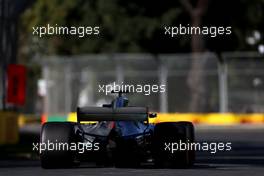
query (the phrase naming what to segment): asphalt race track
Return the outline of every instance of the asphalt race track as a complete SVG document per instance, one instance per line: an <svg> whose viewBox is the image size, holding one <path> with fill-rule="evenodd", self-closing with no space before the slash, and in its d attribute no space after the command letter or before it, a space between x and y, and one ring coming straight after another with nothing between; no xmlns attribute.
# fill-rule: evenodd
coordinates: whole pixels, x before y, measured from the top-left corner
<svg viewBox="0 0 264 176"><path fill-rule="evenodd" d="M197 141L228 142L232 142L232 151L218 152L215 154L211 154L208 152L197 152L197 161L194 167L187 169L156 169L149 165L142 166L142 168L132 168L122 169L110 167L108 168L96 168L93 164L87 163L80 166L82 167L71 169L63 169L45 170L40 167L38 160L28 159L4 159L0 160L0 176L8 175L9 176L36 176L49 175L64 176L77 175L81 176L88 175L100 176L109 175L139 175L146 176L150 175L152 176L159 175L168 176L172 175L183 176L187 175L190 176L220 176L224 175L241 176L263 176L264 172L264 127L260 126L249 126L227 127L214 127L200 126L196 128L196 137Z"/></svg>

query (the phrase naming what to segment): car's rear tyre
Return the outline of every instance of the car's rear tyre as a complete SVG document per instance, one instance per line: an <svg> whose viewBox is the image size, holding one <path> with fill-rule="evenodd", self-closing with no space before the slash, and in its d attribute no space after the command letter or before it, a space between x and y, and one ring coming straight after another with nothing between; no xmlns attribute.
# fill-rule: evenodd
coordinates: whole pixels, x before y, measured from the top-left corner
<svg viewBox="0 0 264 176"><path fill-rule="evenodd" d="M75 134L74 129L74 123L68 122L47 122L42 126L40 138L40 145L45 146L46 150L45 150L40 153L40 157L41 165L44 168L65 168L72 167L74 164L75 152L77 151L71 151L69 148L71 143L76 142ZM62 143L65 147L63 149ZM66 145L68 145L68 149L66 148ZM60 149L59 147L60 144Z"/></svg>
<svg viewBox="0 0 264 176"><path fill-rule="evenodd" d="M154 140L153 138L154 146L154 162L157 167L173 167L184 168L192 166L194 164L195 156L195 151L192 149L188 149L187 145L194 142L194 125L190 122L163 122L165 123L160 123L155 126L154 133ZM187 148L184 150L179 150L181 143L183 147L182 149ZM183 143L185 142L186 146L185 148Z"/></svg>

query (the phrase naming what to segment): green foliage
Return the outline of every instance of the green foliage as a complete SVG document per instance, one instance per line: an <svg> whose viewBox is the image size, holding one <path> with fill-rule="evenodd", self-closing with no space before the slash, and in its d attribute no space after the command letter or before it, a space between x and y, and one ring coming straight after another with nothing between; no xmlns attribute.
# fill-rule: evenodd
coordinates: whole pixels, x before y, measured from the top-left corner
<svg viewBox="0 0 264 176"><path fill-rule="evenodd" d="M182 36L172 39L164 36L163 26L168 25L190 24L190 18L188 14L178 1L165 1L125 0L37 0L34 5L25 12L21 20L22 26L21 28L22 44L28 47L30 52L34 53L57 54L70 54L116 52L140 52L161 53L190 52L190 36ZM208 49L212 51L220 52L230 50L244 50L255 49L247 44L245 38L252 33L253 29L263 32L264 4L264 0L254 0L250 1L246 0L233 1L223 0L221 1L210 1L208 11L203 20L203 25L228 26L232 26L233 30L232 36L213 38L205 37L205 42ZM81 38L74 36L57 36L38 38L32 35L32 26L45 26L48 24L62 26L100 26L100 36L93 36Z"/></svg>
<svg viewBox="0 0 264 176"><path fill-rule="evenodd" d="M166 7L159 15L151 10L157 10L158 7L151 9L146 8L147 3L145 4L140 2L128 1L125 3L120 0L85 0L51 0L38 0L34 5L34 6L26 11L22 19L27 35L28 33L29 42L34 41L31 34L33 26L44 26L48 24L54 25L57 24L60 26L100 26L100 36L95 36L80 38L73 36L59 36L47 37L43 39L34 39L45 48L41 47L37 52L43 52L61 54L95 53L102 52L151 52L152 49L147 47L142 46L141 41L144 40L148 43L152 42L152 38L155 32L161 29L160 23L171 24L176 19L179 13L179 8L175 7Z"/></svg>

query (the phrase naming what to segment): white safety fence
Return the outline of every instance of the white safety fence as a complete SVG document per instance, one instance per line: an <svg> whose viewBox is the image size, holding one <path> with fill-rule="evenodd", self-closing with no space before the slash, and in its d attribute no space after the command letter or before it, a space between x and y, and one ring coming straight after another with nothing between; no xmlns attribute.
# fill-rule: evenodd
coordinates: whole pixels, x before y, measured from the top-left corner
<svg viewBox="0 0 264 176"><path fill-rule="evenodd" d="M43 78L46 85L47 93L44 99L44 112L51 114L66 114L75 110L77 106L91 106L100 105L111 101L114 96L99 92L99 85L109 85L115 83L126 85L165 85L167 91L159 93L157 92L151 92L149 96L142 93L130 93L126 95L130 100L131 105L145 106L149 106L151 110L161 112L264 112L264 57L255 53L224 53L218 56L213 53L195 54L166 54L162 55L140 54L106 54L75 56L66 57L56 56L43 57L38 59L38 63L41 63Z"/></svg>

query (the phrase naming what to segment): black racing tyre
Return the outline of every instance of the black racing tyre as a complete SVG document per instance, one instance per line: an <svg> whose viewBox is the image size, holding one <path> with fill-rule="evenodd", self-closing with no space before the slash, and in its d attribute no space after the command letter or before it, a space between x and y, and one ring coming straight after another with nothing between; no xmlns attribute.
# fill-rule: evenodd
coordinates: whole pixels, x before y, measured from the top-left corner
<svg viewBox="0 0 264 176"><path fill-rule="evenodd" d="M163 122L165 123L160 123L156 125L154 130L153 147L154 162L157 167L172 167L185 168L189 167L193 165L195 160L195 151L187 147L187 145L194 142L194 125L190 122ZM181 143L183 147L183 150L179 150ZM183 143L187 144L185 146Z"/></svg>
<svg viewBox="0 0 264 176"><path fill-rule="evenodd" d="M75 152L77 151L72 151L68 149L62 147L58 149L58 145L61 144L70 146L71 143L76 141L74 129L74 123L68 122L48 122L44 124L43 125L41 131L40 140L40 144L43 145L45 144L46 150L45 150L40 153L40 157L41 165L44 168L65 168L72 167L74 164ZM50 145L50 147L48 150L48 145ZM56 143L57 145L57 150L56 147Z"/></svg>

